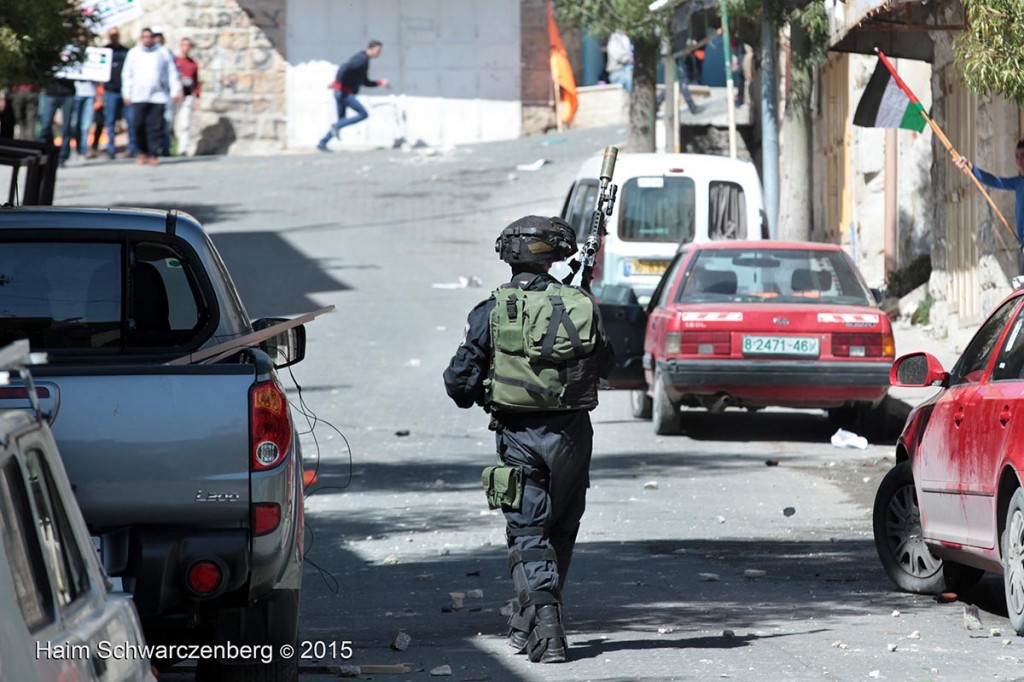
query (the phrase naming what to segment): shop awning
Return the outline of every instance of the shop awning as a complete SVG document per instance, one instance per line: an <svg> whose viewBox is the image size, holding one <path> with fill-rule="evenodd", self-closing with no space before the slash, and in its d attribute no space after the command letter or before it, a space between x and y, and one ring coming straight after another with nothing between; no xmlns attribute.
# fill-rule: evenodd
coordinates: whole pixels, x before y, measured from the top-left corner
<svg viewBox="0 0 1024 682"><path fill-rule="evenodd" d="M831 17L831 51L872 54L877 47L890 56L932 62L934 54L934 32L963 31L962 9L957 1L955 20L951 23L942 22L939 6L945 3L898 0L847 0L835 3Z"/></svg>

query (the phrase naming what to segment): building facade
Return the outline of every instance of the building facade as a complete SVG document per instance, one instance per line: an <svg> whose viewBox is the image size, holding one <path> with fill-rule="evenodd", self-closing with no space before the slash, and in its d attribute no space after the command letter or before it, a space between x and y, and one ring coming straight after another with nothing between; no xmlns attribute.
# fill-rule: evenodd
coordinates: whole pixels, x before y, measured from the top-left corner
<svg viewBox="0 0 1024 682"><path fill-rule="evenodd" d="M441 145L519 137L527 129L544 128L534 120L551 110L546 4L541 0L143 0L144 17L121 28L125 39L136 40L143 25L163 27L169 47L176 51L180 38L191 37L204 86L193 120L196 153L257 153L312 148L335 118L335 103L329 87L338 66L373 39L383 42L382 55L371 64L370 77L391 79L390 88L368 88L359 93L370 114L369 120L344 131L340 147L390 146L402 142Z"/></svg>

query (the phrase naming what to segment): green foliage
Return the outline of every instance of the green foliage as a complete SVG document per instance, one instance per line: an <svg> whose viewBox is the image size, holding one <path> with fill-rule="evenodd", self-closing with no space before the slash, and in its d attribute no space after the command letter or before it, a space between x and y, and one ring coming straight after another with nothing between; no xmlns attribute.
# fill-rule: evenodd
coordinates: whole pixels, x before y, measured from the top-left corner
<svg viewBox="0 0 1024 682"><path fill-rule="evenodd" d="M1020 106L1024 106L1024 32L1020 28L1024 23L1024 0L963 0L967 29L954 40L953 48L967 87L977 93L993 92L1002 96Z"/></svg>
<svg viewBox="0 0 1024 682"><path fill-rule="evenodd" d="M73 0L0 0L0 88L11 85L37 83L46 81L62 63L60 57L62 50L69 45L85 46L91 36L87 27L87 19L82 12L78 3Z"/></svg>
<svg viewBox="0 0 1024 682"><path fill-rule="evenodd" d="M656 13L649 10L650 0L554 0L558 17L574 25L588 28L594 35L608 35L620 28L626 30L634 42L646 39L656 39L667 26L670 13L667 9Z"/></svg>
<svg viewBox="0 0 1024 682"><path fill-rule="evenodd" d="M929 295L925 297L911 316L911 324L926 326L930 324L930 312L934 303L934 299Z"/></svg>

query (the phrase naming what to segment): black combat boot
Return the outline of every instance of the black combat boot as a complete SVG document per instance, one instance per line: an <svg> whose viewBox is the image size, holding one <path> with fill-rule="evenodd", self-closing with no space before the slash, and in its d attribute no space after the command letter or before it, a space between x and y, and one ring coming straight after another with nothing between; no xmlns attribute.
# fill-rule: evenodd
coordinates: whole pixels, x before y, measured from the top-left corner
<svg viewBox="0 0 1024 682"><path fill-rule="evenodd" d="M527 648L529 657L532 662L551 663L561 663L566 661L567 643L561 622L559 606L554 604L537 607L536 623L529 637Z"/></svg>
<svg viewBox="0 0 1024 682"><path fill-rule="evenodd" d="M528 643L528 633L520 630L511 629L508 636L507 641L508 645L518 654L525 653Z"/></svg>

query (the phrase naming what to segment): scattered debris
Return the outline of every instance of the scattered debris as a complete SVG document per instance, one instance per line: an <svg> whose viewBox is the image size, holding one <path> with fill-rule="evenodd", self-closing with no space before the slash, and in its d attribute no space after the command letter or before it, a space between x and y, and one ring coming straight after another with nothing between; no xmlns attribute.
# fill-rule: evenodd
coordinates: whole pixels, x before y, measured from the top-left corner
<svg viewBox="0 0 1024 682"><path fill-rule="evenodd" d="M705 582L715 582L720 580L720 575L713 573L699 573L698 577L700 581Z"/></svg>
<svg viewBox="0 0 1024 682"><path fill-rule="evenodd" d="M647 481L643 486L645 490L656 490L659 486L657 481Z"/></svg>
<svg viewBox="0 0 1024 682"><path fill-rule="evenodd" d="M887 646L889 652L893 652L897 651L897 645L894 643L889 643Z"/></svg>
<svg viewBox="0 0 1024 682"><path fill-rule="evenodd" d="M674 632L674 628L668 627L662 627L658 628L657 632L662 635L667 634Z"/></svg>
<svg viewBox="0 0 1024 682"><path fill-rule="evenodd" d="M789 517L795 515L796 511L794 507L786 507L783 511L784 516Z"/></svg>
<svg viewBox="0 0 1024 682"><path fill-rule="evenodd" d="M497 516L502 514L500 509L491 510L487 509L485 510L481 510L479 514L481 516Z"/></svg>
<svg viewBox="0 0 1024 682"><path fill-rule="evenodd" d="M449 282L435 283L431 286L436 289L454 289L475 288L479 288L483 286L483 282L481 278L477 276L460 276L456 282Z"/></svg>
<svg viewBox="0 0 1024 682"><path fill-rule="evenodd" d="M997 628L991 628L990 631L990 636L995 637L1000 637L1002 634L1001 629Z"/></svg>
<svg viewBox="0 0 1024 682"><path fill-rule="evenodd" d="M844 650L848 649L848 645L843 642L839 640L836 641L832 643L832 648L837 648L843 650Z"/></svg>
<svg viewBox="0 0 1024 682"><path fill-rule="evenodd" d="M406 437L410 435L411 431L406 429L402 429L402 430L395 431L395 436L400 437Z"/></svg>
<svg viewBox="0 0 1024 682"><path fill-rule="evenodd" d="M752 569L748 569L744 571L744 577L750 579L758 579L766 577L766 573L764 570Z"/></svg>
<svg viewBox="0 0 1024 682"><path fill-rule="evenodd" d="M411 358L406 362L404 366L409 367L421 367L421 358Z"/></svg>
<svg viewBox="0 0 1024 682"><path fill-rule="evenodd" d="M399 630L393 638L390 644L390 648L396 651L406 651L409 647L412 641L410 636L403 630Z"/></svg>
<svg viewBox="0 0 1024 682"><path fill-rule="evenodd" d="M893 610L891 614L893 618L897 618L901 616L901 612L898 610Z"/></svg>
<svg viewBox="0 0 1024 682"><path fill-rule="evenodd" d="M436 329L436 331L441 332L447 331L447 326L437 326Z"/></svg>
<svg viewBox="0 0 1024 682"><path fill-rule="evenodd" d="M433 574L421 574L417 576L417 581L422 582L426 582L431 581L435 578Z"/></svg>
<svg viewBox="0 0 1024 682"><path fill-rule="evenodd" d="M1005 646L1009 646L1012 644L1012 640L1010 639L1004 639L1001 643Z"/></svg>
<svg viewBox="0 0 1024 682"><path fill-rule="evenodd" d="M880 670L874 670L869 673L869 677L874 679L878 679L881 675Z"/></svg>
<svg viewBox="0 0 1024 682"><path fill-rule="evenodd" d="M472 599L481 599L485 596L482 589L473 589L466 592L466 597Z"/></svg>
<svg viewBox="0 0 1024 682"><path fill-rule="evenodd" d="M338 676L343 678L354 677L359 677L361 673L361 667L357 665L342 665L338 667L337 672Z"/></svg>
<svg viewBox="0 0 1024 682"><path fill-rule="evenodd" d="M466 573L467 578L468 577L478 577L481 575L480 570L474 570Z"/></svg>
<svg viewBox="0 0 1024 682"><path fill-rule="evenodd" d="M466 595L464 592L450 592L449 595L451 599L451 608L455 610L463 608Z"/></svg>
<svg viewBox="0 0 1024 682"><path fill-rule="evenodd" d="M935 601L942 603L951 603L957 601L958 597L955 592L947 592L939 594L935 597Z"/></svg>
<svg viewBox="0 0 1024 682"><path fill-rule="evenodd" d="M779 460L777 459L770 459L765 461L765 465L771 467L780 465L779 464Z"/></svg>
<svg viewBox="0 0 1024 682"><path fill-rule="evenodd" d="M395 565L400 563L400 558L396 555L392 554L385 558L381 563L384 565Z"/></svg>
<svg viewBox="0 0 1024 682"><path fill-rule="evenodd" d="M438 667L431 669L429 674L432 676L450 676L453 674L450 665L443 665Z"/></svg>
<svg viewBox="0 0 1024 682"><path fill-rule="evenodd" d="M913 630L907 637L907 639L920 639L921 637L920 631L916 630Z"/></svg>
<svg viewBox="0 0 1024 682"><path fill-rule="evenodd" d="M871 478L869 477L865 477L861 480L865 483L869 483L871 480Z"/></svg>
<svg viewBox="0 0 1024 682"><path fill-rule="evenodd" d="M868 445L867 439L852 432L839 428L831 437L831 443L833 447L840 448L845 448L866 449Z"/></svg>
<svg viewBox="0 0 1024 682"><path fill-rule="evenodd" d="M963 615L965 628L970 631L981 630L982 626L979 609L976 605L965 605Z"/></svg>
<svg viewBox="0 0 1024 682"><path fill-rule="evenodd" d="M717 524L718 523L723 525L726 521L726 517L720 515L716 517Z"/></svg>
<svg viewBox="0 0 1024 682"><path fill-rule="evenodd" d="M433 484L433 488L438 489L442 489L446 487L447 483L442 479L436 479L434 483Z"/></svg>
<svg viewBox="0 0 1024 682"><path fill-rule="evenodd" d="M549 162L543 158L528 164L520 164L516 166L516 171L534 171L538 170Z"/></svg>
<svg viewBox="0 0 1024 682"><path fill-rule="evenodd" d="M733 639L735 638L735 634L733 630L729 629L725 629L722 634L723 637L727 639Z"/></svg>

